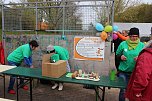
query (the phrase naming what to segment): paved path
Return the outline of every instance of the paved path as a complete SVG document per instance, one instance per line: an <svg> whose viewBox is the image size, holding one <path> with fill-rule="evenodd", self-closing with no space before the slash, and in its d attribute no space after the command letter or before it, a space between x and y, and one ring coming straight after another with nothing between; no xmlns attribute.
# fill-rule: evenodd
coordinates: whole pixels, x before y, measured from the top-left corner
<svg viewBox="0 0 152 101"><path fill-rule="evenodd" d="M95 91L90 89L85 89L84 90L83 85L76 84L64 83L64 87L63 91L58 91L57 89L53 90L51 88L51 84L45 84L47 85L41 84L40 83L34 88L33 89L33 101L95 101ZM106 89L106 92L105 101L118 101L118 97L119 89L115 88L110 88L112 89ZM20 89L19 92L20 93L19 100L22 101L29 101L30 96L29 95L29 91L25 91L22 89ZM3 95L3 82L1 81L3 81L1 78L0 83L0 96L2 99ZM7 93L6 96L7 99L11 99L14 100L16 99L16 95L11 95ZM6 88L8 85L8 76L6 79ZM102 95L102 92L101 93Z"/></svg>

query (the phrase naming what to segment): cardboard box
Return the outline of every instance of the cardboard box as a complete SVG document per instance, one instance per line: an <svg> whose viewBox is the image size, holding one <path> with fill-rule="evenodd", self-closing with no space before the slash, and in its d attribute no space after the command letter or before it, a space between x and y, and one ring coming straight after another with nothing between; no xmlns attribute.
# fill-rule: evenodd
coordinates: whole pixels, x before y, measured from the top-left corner
<svg viewBox="0 0 152 101"><path fill-rule="evenodd" d="M50 63L50 56L53 54L45 54L44 56L43 54L42 61L42 76L53 77L54 78L58 78L65 74L66 72L66 61L62 60L60 60L55 63Z"/></svg>

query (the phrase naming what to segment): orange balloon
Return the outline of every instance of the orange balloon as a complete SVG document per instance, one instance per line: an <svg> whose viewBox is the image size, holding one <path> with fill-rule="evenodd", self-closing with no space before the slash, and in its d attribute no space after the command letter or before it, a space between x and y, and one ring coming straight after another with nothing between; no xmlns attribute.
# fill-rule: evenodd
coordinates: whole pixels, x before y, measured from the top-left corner
<svg viewBox="0 0 152 101"><path fill-rule="evenodd" d="M100 36L102 40L106 40L108 36L106 32L103 31L100 35Z"/></svg>

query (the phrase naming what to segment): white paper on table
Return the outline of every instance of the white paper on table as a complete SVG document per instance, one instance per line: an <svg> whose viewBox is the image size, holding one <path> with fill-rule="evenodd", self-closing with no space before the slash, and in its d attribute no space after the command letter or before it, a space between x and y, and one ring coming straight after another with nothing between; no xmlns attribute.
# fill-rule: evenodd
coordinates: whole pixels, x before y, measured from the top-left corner
<svg viewBox="0 0 152 101"><path fill-rule="evenodd" d="M7 99L1 98L0 98L0 101L16 101L14 100ZM1 65L0 64L0 66L1 66Z"/></svg>
<svg viewBox="0 0 152 101"><path fill-rule="evenodd" d="M15 66L3 65L0 65L0 72L4 72L4 71L17 67Z"/></svg>
<svg viewBox="0 0 152 101"><path fill-rule="evenodd" d="M99 81L101 79L97 78L99 79L93 79L80 77L74 77L77 79L82 80L86 80Z"/></svg>

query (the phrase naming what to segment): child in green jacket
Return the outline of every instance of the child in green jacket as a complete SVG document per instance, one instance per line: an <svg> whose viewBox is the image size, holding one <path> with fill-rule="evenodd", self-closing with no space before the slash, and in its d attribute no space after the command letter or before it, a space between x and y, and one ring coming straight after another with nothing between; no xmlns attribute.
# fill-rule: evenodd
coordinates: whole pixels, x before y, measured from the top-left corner
<svg viewBox="0 0 152 101"><path fill-rule="evenodd" d="M69 60L69 54L68 50L60 46L56 46L50 45L47 47L47 53L55 53L57 57L58 54L59 56L59 60L65 60L67 64L67 72L70 72L71 71L70 68L68 60ZM60 91L63 90L63 83L61 82L55 82L55 85L51 88L54 89L55 89L59 86L58 90Z"/></svg>

